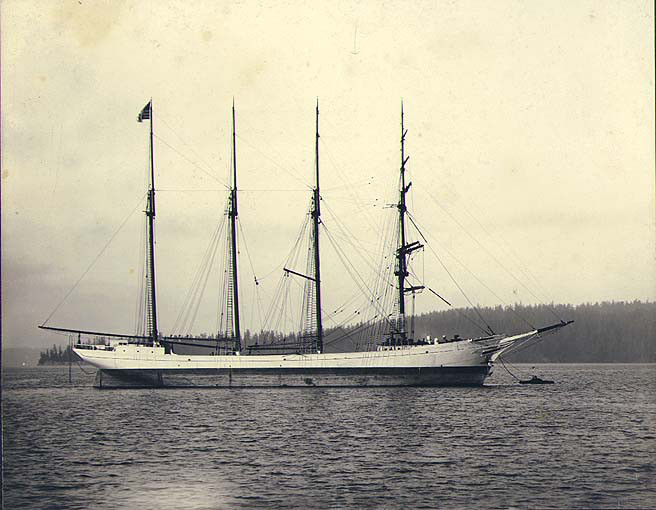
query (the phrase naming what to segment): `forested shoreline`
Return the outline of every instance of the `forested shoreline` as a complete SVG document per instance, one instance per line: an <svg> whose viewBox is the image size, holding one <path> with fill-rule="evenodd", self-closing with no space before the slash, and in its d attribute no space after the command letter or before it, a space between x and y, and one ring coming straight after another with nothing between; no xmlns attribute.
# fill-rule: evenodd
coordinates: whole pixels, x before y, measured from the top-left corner
<svg viewBox="0 0 656 510"><path fill-rule="evenodd" d="M574 320L572 324L526 349L510 355L508 359L518 362L545 363L620 363L624 362L639 363L656 363L656 302L634 302L608 302L574 305L553 304L549 305L516 305L511 308L504 307L484 308L477 310L495 332L511 334L560 322ZM415 329L418 336L429 334L450 335L457 333L462 337L481 336L481 332L460 313L465 312L468 317L480 320L471 310L450 310L422 315L415 318Z"/></svg>
<svg viewBox="0 0 656 510"><path fill-rule="evenodd" d="M81 358L73 352L69 345L64 348L55 344L51 349L48 349L44 352L40 352L40 357L38 363L39 366L46 365L51 365L66 364L70 361L75 362L81 361Z"/></svg>

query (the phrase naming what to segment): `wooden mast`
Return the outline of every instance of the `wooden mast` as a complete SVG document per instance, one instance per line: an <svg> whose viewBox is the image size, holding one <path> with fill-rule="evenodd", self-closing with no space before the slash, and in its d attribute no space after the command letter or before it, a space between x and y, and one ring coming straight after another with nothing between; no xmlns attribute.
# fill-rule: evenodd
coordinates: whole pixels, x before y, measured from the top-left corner
<svg viewBox="0 0 656 510"><path fill-rule="evenodd" d="M399 202L397 206L399 211L399 239L398 248L396 253L397 263L397 267L395 274L398 278L398 288L399 292L398 297L399 315L397 321L396 333L399 335L401 344L406 344L408 340L405 307L405 293L413 293L413 316L414 314L414 292L424 289L424 285L410 285L406 287L406 279L409 275L408 268L408 256L413 252L424 247L418 240L407 244L406 239L405 217L407 212L406 199L406 195L412 184L411 182L406 185L405 174L406 169L405 167L409 157L405 157L405 138L407 131L404 127L404 120L403 101L401 104L401 156Z"/></svg>
<svg viewBox="0 0 656 510"><path fill-rule="evenodd" d="M147 113L150 121L150 183L148 195L148 205L146 213L148 220L149 267L149 277L148 282L150 289L150 312L151 326L150 337L153 345L157 345L159 333L157 322L156 292L154 234L154 221L156 213L155 202L154 152L153 143L153 117L152 98L142 113Z"/></svg>
<svg viewBox="0 0 656 510"><path fill-rule="evenodd" d="M232 295L233 303L233 317L235 348L237 352L241 351L240 319L239 310L238 275L237 260L236 222L238 214L237 203L237 169L236 146L235 115L234 97L233 99L232 110L232 145L233 167L232 183L229 214L231 225L231 249L232 287L233 291Z"/></svg>
<svg viewBox="0 0 656 510"><path fill-rule="evenodd" d="M323 352L323 333L321 307L320 259L319 238L320 210L319 159L319 113L318 100L317 98L316 109L315 150L315 183L313 203L314 207L312 212L313 224L314 258L314 265L315 295L317 338L317 343L316 348L319 353Z"/></svg>
<svg viewBox="0 0 656 510"><path fill-rule="evenodd" d="M398 205L399 215L399 247L397 251L397 270L395 274L398 278L398 287L399 293L398 297L399 313L399 317L397 323L397 331L400 337L401 344L405 344L407 337L405 318L405 279L409 274L407 270L406 248L405 216L407 208L405 196L409 188L405 184L405 165L408 158L405 157L404 146L405 136L407 132L404 128L404 122L403 101L401 104L401 156L400 179L400 197Z"/></svg>

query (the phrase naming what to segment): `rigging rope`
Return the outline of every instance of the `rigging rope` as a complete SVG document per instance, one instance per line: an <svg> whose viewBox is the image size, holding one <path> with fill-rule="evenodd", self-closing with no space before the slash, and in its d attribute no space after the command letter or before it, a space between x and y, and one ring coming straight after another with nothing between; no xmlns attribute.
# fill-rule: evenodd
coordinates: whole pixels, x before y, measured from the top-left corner
<svg viewBox="0 0 656 510"><path fill-rule="evenodd" d="M328 203L324 201L324 205L338 229L343 233L343 239L351 244L364 263L369 266L375 276L381 277L385 280L385 275L382 270L378 269L382 264L377 266L373 261L367 259L364 255L367 251L363 247L359 238L350 231L347 226L342 224L333 212ZM324 223L322 223L324 229L329 236L333 236L328 231ZM338 249L333 237L332 242L337 252ZM386 279L388 284L392 283L392 279ZM348 260L348 258L344 253L344 257ZM357 242L357 246L353 241L353 240ZM362 281L362 277L358 274L358 275Z"/></svg>
<svg viewBox="0 0 656 510"><path fill-rule="evenodd" d="M172 334L181 334L186 330L190 331L194 321L212 268L218 251L219 240L222 236L225 227L226 219L225 214L221 214L216 227L209 241L200 263L181 307L172 329Z"/></svg>
<svg viewBox="0 0 656 510"><path fill-rule="evenodd" d="M136 297L134 324L134 328L135 334L142 336L144 334L145 314L145 305L144 301L145 291L145 278L147 261L146 258L146 247L147 217L144 214L142 224L140 241L139 266L139 283L140 281L139 291Z"/></svg>
<svg viewBox="0 0 656 510"><path fill-rule="evenodd" d="M249 262L253 276L255 285L255 291L253 299L257 301L257 308L260 324L262 321L262 306L261 297L259 291L259 283L254 267L251 256L246 243L246 238L244 233L242 224L239 218L237 218L238 227L241 233L241 241L243 245L246 252L247 258ZM251 315L251 324L253 324L253 319Z"/></svg>
<svg viewBox="0 0 656 510"><path fill-rule="evenodd" d="M513 364L508 361L504 362L506 363L513 368L513 370L517 371L524 372L523 376L527 376L527 375L526 371L522 370L520 370L517 366L513 366ZM498 359L503 362L503 361L500 356ZM533 365L532 369L536 368ZM514 351L517 352L519 351ZM531 345L533 345L532 343Z"/></svg>
<svg viewBox="0 0 656 510"><path fill-rule="evenodd" d="M376 300L376 296L368 289L365 281L357 271L350 263L334 240L331 234L323 224L324 232L325 232L335 251L342 262L345 268L360 290L364 296L366 296L372 305L377 306ZM384 310L379 309L379 313L384 314ZM362 287L357 279L357 278L362 282Z"/></svg>
<svg viewBox="0 0 656 510"><path fill-rule="evenodd" d="M365 218L365 219L372 231L376 231L376 222L370 216L370 209L364 206L365 203L357 194L353 186L350 186L346 188L355 201L358 206L358 213ZM346 178L341 165L337 163L336 159L334 157L330 146L327 142L326 136L323 136L318 140L322 147L323 151L328 157L337 171L343 182L348 182L348 179Z"/></svg>
<svg viewBox="0 0 656 510"><path fill-rule="evenodd" d="M550 312L559 320L562 320L560 316L549 306L544 303L543 300L534 293L520 280L492 253L459 222L440 202L436 200L433 196L429 195L432 201L438 205L459 227L491 257L506 273L518 283L533 297L539 302L545 305Z"/></svg>
<svg viewBox="0 0 656 510"><path fill-rule="evenodd" d="M521 380L507 368L502 358L500 357L498 358L505 370L513 377L518 381L520 381Z"/></svg>
<svg viewBox="0 0 656 510"><path fill-rule="evenodd" d="M341 336L326 342L325 343L326 346L334 343L343 339L343 338L347 338L353 342L353 341L350 337L357 332L359 333L363 331L368 327L370 327L372 322L379 318L377 316L373 316L370 320L363 323L355 327L352 331L348 331Z"/></svg>
<svg viewBox="0 0 656 510"><path fill-rule="evenodd" d="M521 320L533 329L537 329L530 322L517 312L514 308L510 306L466 266L444 246L441 247L455 260L473 277L513 313ZM444 264L430 244L427 242L426 244L445 270L452 280L454 284L458 287L479 317L483 322L487 324L480 314L475 306L471 302ZM417 228L417 222L413 218L412 222Z"/></svg>
<svg viewBox="0 0 656 510"><path fill-rule="evenodd" d="M284 316L287 321L291 320L287 315L288 303L292 309L291 302L291 298L289 294L289 287L290 283L289 274L283 271L274 292L274 296L265 315L264 322L262 326L263 330L273 326L274 314L277 311L276 329ZM301 242L305 238L308 226L310 222L310 216L306 215L301 225L294 243L283 263L266 276L268 276L277 270L281 265L287 267L287 266L296 267L300 253Z"/></svg>
<svg viewBox="0 0 656 510"><path fill-rule="evenodd" d="M231 189L228 185L220 179L208 171L186 156L165 140L159 136L155 134L152 135L180 156L195 167L222 185L227 189Z"/></svg>
<svg viewBox="0 0 656 510"><path fill-rule="evenodd" d="M286 167L280 164L272 158L260 150L241 136L242 135L236 134L236 136L239 140L247 145L276 166L298 181L302 184L308 189L313 189L304 180L290 172ZM294 167L290 165L291 169ZM298 173L296 169L293 170Z"/></svg>
<svg viewBox="0 0 656 510"><path fill-rule="evenodd" d="M81 365L79 361L80 360L76 360L76 363L81 370L81 371L87 375L90 375L94 373L93 371L89 372L86 371Z"/></svg>
<svg viewBox="0 0 656 510"><path fill-rule="evenodd" d="M465 204L461 203L459 209L463 210L473 219L492 241L496 241L496 238L500 239L504 246L498 245L505 249L506 253L515 259L518 264L518 268L528 280L532 280L532 282L535 286L547 299L536 298L544 305L560 320L562 319L555 310L547 304L547 300L553 302L553 300L549 298L548 294L537 279L526 265L510 247L510 243L498 232L494 237L471 211L467 207ZM441 182L441 187L449 189L447 184ZM476 204L472 202L468 202L467 204L475 208L476 208ZM456 195L455 193L451 193L451 195Z"/></svg>
<svg viewBox="0 0 656 510"><path fill-rule="evenodd" d="M147 194L143 194L136 205L125 218L120 225L100 251L98 254L72 287L45 320L42 325L46 324L58 310L65 301L77 287L108 247L142 203L146 195Z"/></svg>
<svg viewBox="0 0 656 510"><path fill-rule="evenodd" d="M458 308L453 307L453 305L440 295L431 288L430 287L426 287L428 290L444 302L450 307L457 313L467 320L479 329L485 334L495 334L488 325L487 329L482 326L475 321Z"/></svg>
<svg viewBox="0 0 656 510"><path fill-rule="evenodd" d="M441 259L437 254L430 244L427 245L436 258L452 281L456 286L469 304L474 312L488 328L489 332L493 334L493 330L484 318L476 306L472 302L468 296L464 291L452 274Z"/></svg>
<svg viewBox="0 0 656 510"><path fill-rule="evenodd" d="M158 121L163 122L166 127L171 130L171 131L184 145L188 147L195 156L207 167L208 171L212 169L212 165L196 152L190 144L186 142L184 138L172 127L160 113L158 113Z"/></svg>

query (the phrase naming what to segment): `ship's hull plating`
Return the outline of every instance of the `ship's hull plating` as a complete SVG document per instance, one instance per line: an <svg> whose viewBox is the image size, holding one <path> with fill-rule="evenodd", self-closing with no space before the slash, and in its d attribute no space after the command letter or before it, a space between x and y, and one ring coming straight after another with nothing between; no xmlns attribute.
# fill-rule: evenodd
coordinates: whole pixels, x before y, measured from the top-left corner
<svg viewBox="0 0 656 510"><path fill-rule="evenodd" d="M220 355L198 356L167 353L163 347L123 344L108 347L76 346L75 350L84 360L99 368L95 386L102 388L169 387L222 387L233 388L256 387L351 387L374 386L481 386L493 367L490 356L501 348L502 337L495 336L476 340L465 340L443 344L438 343L391 347L362 352L266 355Z"/></svg>
<svg viewBox="0 0 656 510"><path fill-rule="evenodd" d="M98 369L95 385L100 389L161 387L180 388L184 387L249 388L282 387L366 387L401 386L481 386L492 368L486 365L456 367L378 368L330 368L210 369L172 369L156 370L152 369L116 370Z"/></svg>

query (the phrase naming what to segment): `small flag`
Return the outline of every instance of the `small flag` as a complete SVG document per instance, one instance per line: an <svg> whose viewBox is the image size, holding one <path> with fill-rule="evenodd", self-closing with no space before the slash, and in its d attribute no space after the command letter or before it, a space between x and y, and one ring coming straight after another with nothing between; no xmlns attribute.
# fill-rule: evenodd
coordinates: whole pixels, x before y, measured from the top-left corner
<svg viewBox="0 0 656 510"><path fill-rule="evenodd" d="M144 120L150 119L151 117L151 102L149 102L149 103L145 105L141 112L139 114L137 118L138 122L142 122Z"/></svg>

